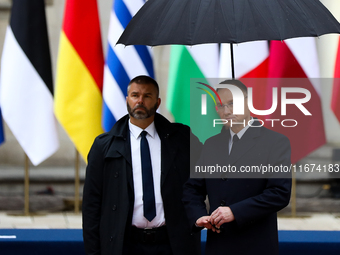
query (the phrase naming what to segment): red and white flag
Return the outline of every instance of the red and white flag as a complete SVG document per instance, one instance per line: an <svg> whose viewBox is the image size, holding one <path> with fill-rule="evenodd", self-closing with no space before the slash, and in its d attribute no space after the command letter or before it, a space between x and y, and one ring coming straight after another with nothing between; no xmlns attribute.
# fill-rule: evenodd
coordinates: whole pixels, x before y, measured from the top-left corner
<svg viewBox="0 0 340 255"><path fill-rule="evenodd" d="M268 42L266 41L256 41L254 42L249 42L238 44L233 45L234 56L235 78L263 78L267 77L268 71L268 59L269 55ZM220 59L219 76L223 78L227 77L231 77L231 63L230 44L221 44Z"/></svg>
<svg viewBox="0 0 340 255"><path fill-rule="evenodd" d="M332 94L331 104L331 108L340 123L340 40L339 38L339 43L336 60L335 66L334 77L335 78L334 80Z"/></svg>
<svg viewBox="0 0 340 255"><path fill-rule="evenodd" d="M278 87L278 107L276 111L266 118L281 120L275 122L274 127L269 127L285 135L290 139L292 150L292 163L295 163L306 156L313 151L326 143L322 111L321 106L321 87L319 81L319 68L315 38L301 38L289 39L284 42L278 41L272 41L270 47L270 52L268 78L292 78L290 79L275 79L268 82L267 89L267 96L266 109L269 109L272 103L272 87ZM286 115L282 114L280 105L281 91L282 87L296 87L303 88L309 91L311 95L311 99L302 105L310 112L311 115L306 115L295 105L291 104L287 105ZM300 99L306 96L301 93L287 93L286 97L292 99ZM294 126L296 124L295 128L286 126Z"/></svg>

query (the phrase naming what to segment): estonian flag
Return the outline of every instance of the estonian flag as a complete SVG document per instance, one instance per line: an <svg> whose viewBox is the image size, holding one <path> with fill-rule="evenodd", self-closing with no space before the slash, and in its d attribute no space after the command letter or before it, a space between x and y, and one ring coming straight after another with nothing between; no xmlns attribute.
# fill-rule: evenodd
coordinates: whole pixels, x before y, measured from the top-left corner
<svg viewBox="0 0 340 255"><path fill-rule="evenodd" d="M0 99L3 118L34 165L37 165L49 157L58 149L59 145L57 134L57 124L53 111L53 90L51 64L47 30L45 14L44 0L13 0L10 24L7 29L1 62L0 91Z"/></svg>

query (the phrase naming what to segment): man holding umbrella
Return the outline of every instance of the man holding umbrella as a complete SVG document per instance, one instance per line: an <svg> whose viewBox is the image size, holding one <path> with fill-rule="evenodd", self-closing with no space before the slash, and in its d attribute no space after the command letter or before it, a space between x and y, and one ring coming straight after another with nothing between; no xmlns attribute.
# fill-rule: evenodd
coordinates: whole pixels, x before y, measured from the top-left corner
<svg viewBox="0 0 340 255"><path fill-rule="evenodd" d="M197 165L213 166L217 163L234 166L237 170L235 175L228 173L222 178L213 178L191 179L185 184L183 201L194 232L200 230L204 227L208 229L206 248L206 255L219 254L252 254L271 255L279 253L278 246L277 217L276 212L288 205L290 197L291 185L290 174L284 172L262 176L250 175L241 173L243 166L281 166L290 167L290 144L287 137L263 127L257 119L251 117L247 104L247 100L244 100L244 115L233 114L233 96L229 88L219 88L217 92L221 99L222 104L218 105L218 113L221 119L227 120L220 133L208 139L205 143ZM245 99L247 98L247 87L238 80L229 80L221 83L234 86L241 90ZM210 212L208 216L205 203L206 195L208 195L210 207Z"/></svg>
<svg viewBox="0 0 340 255"><path fill-rule="evenodd" d="M232 78L234 78L233 44L251 41L266 40L283 40L296 37L319 36L330 33L340 33L340 24L319 0L259 0L255 1L249 0L204 0L200 1L190 0L149 0L136 14L125 29L117 43L121 43L125 45L147 45L151 46L175 44L188 45L211 43L230 43L232 70ZM230 177L221 179L191 179L185 187L184 202L193 227L198 230L203 227L208 227L207 254L278 254L277 222L276 212L288 204L290 195L291 181L287 178L234 179ZM288 138L260 126L259 121L255 119L251 120L249 109L245 104L246 111L244 115L237 115L232 113L232 101L228 102L228 91L223 89L220 92L224 102L219 108L220 117L229 121L221 133L207 140L202 153L203 160L216 159L216 155L226 151L215 149L219 146L230 151L224 159L236 165L258 163L288 166L290 162L290 146ZM233 118L238 122L249 121L253 127L244 127L237 125L231 127L230 122ZM204 200L208 194L211 214L207 216ZM238 137L239 141L230 139L235 132ZM244 97L248 96L244 89Z"/></svg>

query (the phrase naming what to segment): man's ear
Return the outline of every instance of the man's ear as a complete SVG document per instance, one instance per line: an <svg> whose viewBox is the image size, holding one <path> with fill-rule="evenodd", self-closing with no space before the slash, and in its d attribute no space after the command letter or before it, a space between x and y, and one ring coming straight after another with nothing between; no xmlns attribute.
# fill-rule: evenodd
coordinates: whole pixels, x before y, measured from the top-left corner
<svg viewBox="0 0 340 255"><path fill-rule="evenodd" d="M158 103L157 108L158 109L161 103L161 98L158 98L158 102L156 103Z"/></svg>

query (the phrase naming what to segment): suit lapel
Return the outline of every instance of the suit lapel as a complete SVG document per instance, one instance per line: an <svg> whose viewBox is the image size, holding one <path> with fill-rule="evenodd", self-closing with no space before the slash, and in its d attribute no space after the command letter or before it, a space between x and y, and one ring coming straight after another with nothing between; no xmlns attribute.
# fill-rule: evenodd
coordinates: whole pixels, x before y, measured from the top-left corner
<svg viewBox="0 0 340 255"><path fill-rule="evenodd" d="M260 131L261 127L256 126L253 127L249 127L242 137L238 142L238 143L234 148L234 145L233 145L231 154L229 156L228 162L231 166L232 165L237 161L253 147L256 143L256 138L260 135Z"/></svg>
<svg viewBox="0 0 340 255"><path fill-rule="evenodd" d="M107 158L115 158L123 156L128 163L131 164L131 158L130 141L126 142L119 138L115 138L110 147L106 155ZM130 139L131 138L127 139L130 140Z"/></svg>
<svg viewBox="0 0 340 255"><path fill-rule="evenodd" d="M177 148L171 143L171 139L169 139L169 135L167 133L167 135L160 137L161 141L161 186L163 185L167 175L171 167L175 157L177 150Z"/></svg>
<svg viewBox="0 0 340 255"><path fill-rule="evenodd" d="M127 124L128 119L126 119L124 123L120 125L119 124L118 130L111 130L110 132L113 136L111 145L110 145L106 155L106 158L113 158L124 157L124 158L126 162L126 167L128 182L131 188L133 188L132 168L131 151L130 138L130 134Z"/></svg>
<svg viewBox="0 0 340 255"><path fill-rule="evenodd" d="M229 129L227 129L223 128L221 134L220 132L219 139L213 145L212 151L213 149L214 153L214 157L222 161L215 162L221 165L226 165L228 164L229 156L229 147L230 133Z"/></svg>
<svg viewBox="0 0 340 255"><path fill-rule="evenodd" d="M169 139L174 131L175 131L172 127L171 123L165 118L162 116L156 113L154 122L156 130L161 141L161 186L164 184L166 177L170 170L176 154L177 152L177 146L180 146L171 139Z"/></svg>
<svg viewBox="0 0 340 255"><path fill-rule="evenodd" d="M133 183L132 170L132 165L131 152L130 135L131 134L129 134L126 139L126 142L124 143L125 147L124 151L126 154L125 158L127 162L127 169L126 167L128 181L131 188L134 189Z"/></svg>

